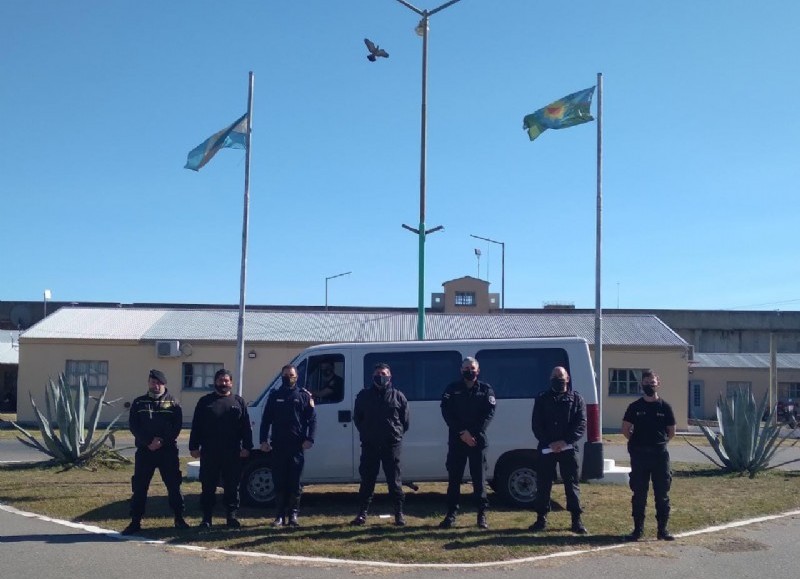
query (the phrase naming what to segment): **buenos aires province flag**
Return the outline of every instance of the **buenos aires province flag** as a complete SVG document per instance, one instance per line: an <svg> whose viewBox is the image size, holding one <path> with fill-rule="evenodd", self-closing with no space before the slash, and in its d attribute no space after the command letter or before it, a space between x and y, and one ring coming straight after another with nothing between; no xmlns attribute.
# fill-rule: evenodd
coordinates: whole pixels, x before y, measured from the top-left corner
<svg viewBox="0 0 800 579"><path fill-rule="evenodd" d="M595 88L593 87L570 94L524 117L523 122L523 128L527 131L531 142L543 132L548 129L562 129L594 120L590 113L591 103Z"/></svg>
<svg viewBox="0 0 800 579"><path fill-rule="evenodd" d="M247 112L231 125L213 135L189 152L185 168L197 171L208 163L220 149L225 148L243 149L246 148L247 125Z"/></svg>

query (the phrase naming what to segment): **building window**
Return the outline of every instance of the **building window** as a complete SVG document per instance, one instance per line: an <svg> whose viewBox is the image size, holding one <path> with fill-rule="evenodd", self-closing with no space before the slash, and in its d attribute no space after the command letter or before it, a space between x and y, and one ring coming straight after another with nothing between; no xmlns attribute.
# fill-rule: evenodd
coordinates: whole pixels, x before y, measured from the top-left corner
<svg viewBox="0 0 800 579"><path fill-rule="evenodd" d="M610 369L609 374L609 395L628 396L638 396L640 393L640 382L643 369Z"/></svg>
<svg viewBox="0 0 800 579"><path fill-rule="evenodd" d="M81 378L83 378L88 388L93 389L100 389L105 388L108 384L108 361L82 360L66 360L65 374L67 383L70 387L77 387Z"/></svg>
<svg viewBox="0 0 800 579"><path fill-rule="evenodd" d="M476 306L475 292L460 292L456 291L455 294L455 306Z"/></svg>
<svg viewBox="0 0 800 579"><path fill-rule="evenodd" d="M729 397L733 396L736 391L741 389L749 392L752 388L752 383L749 381L728 381L726 384L726 395Z"/></svg>
<svg viewBox="0 0 800 579"><path fill-rule="evenodd" d="M183 372L182 383L183 389L213 389L214 385L214 374L223 367L223 363L183 363Z"/></svg>
<svg viewBox="0 0 800 579"><path fill-rule="evenodd" d="M779 391L783 398L789 399L796 400L800 397L800 382L790 382L786 383L779 383Z"/></svg>

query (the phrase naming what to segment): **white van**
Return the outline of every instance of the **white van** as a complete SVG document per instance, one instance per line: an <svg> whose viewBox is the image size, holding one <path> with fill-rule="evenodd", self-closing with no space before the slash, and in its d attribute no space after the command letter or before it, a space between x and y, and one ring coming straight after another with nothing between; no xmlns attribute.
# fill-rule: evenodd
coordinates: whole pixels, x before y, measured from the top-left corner
<svg viewBox="0 0 800 579"><path fill-rule="evenodd" d="M493 387L497 401L495 416L488 429L487 467L490 486L509 504L520 507L530 507L536 495L536 441L531 430L531 417L535 395L549 387L550 374L555 365L567 368L571 377L571 388L576 389L586 400L588 424L583 447L582 479L594 479L603 477L603 460L598 401L593 370L586 339L571 338L549 338L330 344L311 347L299 354L292 362L298 369L298 384L314 392L326 385L334 385L327 398L316 403L317 426L314 446L306 452L303 483L353 483L359 481L358 466L360 451L359 435L352 421L352 411L356 394L366 385L371 385L374 365L381 362L390 364L394 386L406 395L410 408L410 428L403 440L402 473L405 484L425 481L446 481L447 428L440 412L440 397L448 384L459 379L462 360L468 356L476 357L480 365L480 379ZM242 498L247 505L268 505L275 499L269 455L255 450L243 471ZM281 384L279 374L249 408L255 445L258 449L260 425L268 392Z"/></svg>

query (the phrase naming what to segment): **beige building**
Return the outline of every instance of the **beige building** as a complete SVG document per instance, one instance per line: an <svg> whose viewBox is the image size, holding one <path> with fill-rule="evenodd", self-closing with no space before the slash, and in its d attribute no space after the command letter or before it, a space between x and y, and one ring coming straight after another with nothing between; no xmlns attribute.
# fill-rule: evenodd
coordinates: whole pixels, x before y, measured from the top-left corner
<svg viewBox="0 0 800 579"><path fill-rule="evenodd" d="M689 418L716 419L716 404L720 397L724 397L739 387L749 388L759 403L768 390L770 379L770 355L765 353L751 354L713 353L695 353L689 376ZM790 400L800 402L800 354L777 354L777 373L778 389L776 402Z"/></svg>
<svg viewBox="0 0 800 579"><path fill-rule="evenodd" d="M183 402L185 421L189 423L197 399L210 390L214 372L223 367L236 371L237 309L117 308L63 308L33 326L20 337L18 420L29 423L35 419L27 397L30 391L39 405L47 380L63 372L73 384L83 375L94 390L108 385L108 399L121 398L117 405L121 412L137 396L145 392L148 370L156 367L166 374L170 391ZM283 365L310 344L338 342L408 341L415 339L417 314L398 312L247 311L243 397L252 402ZM625 407L639 396L638 378L642 369L652 367L662 375L662 395L673 405L679 428L687 427L687 343L653 315L604 314L603 392L601 396L604 430L619 430ZM533 314L427 314L426 319L426 338L430 340L579 336L593 346L594 314L537 313ZM113 418L114 411L105 411L104 418Z"/></svg>

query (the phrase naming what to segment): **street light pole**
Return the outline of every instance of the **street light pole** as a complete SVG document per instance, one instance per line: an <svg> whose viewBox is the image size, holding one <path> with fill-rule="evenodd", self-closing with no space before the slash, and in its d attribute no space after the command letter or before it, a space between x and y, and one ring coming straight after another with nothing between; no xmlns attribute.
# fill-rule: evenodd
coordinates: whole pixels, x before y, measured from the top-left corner
<svg viewBox="0 0 800 579"><path fill-rule="evenodd" d="M471 234L470 235L471 237L483 240L488 242L497 244L501 246L501 309L504 313L505 309L505 284L504 280L505 276L505 243L503 242Z"/></svg>
<svg viewBox="0 0 800 579"><path fill-rule="evenodd" d="M425 241L426 235L442 229L440 225L429 230L425 230L426 206L426 149L427 127L427 63L428 41L428 22L430 16L455 4L461 0L451 0L432 10L421 10L405 0L396 0L401 4L419 15L421 19L415 30L423 38L422 61L421 127L420 164L420 213L418 229L403 224L403 227L417 234L419 242L418 309L417 340L425 340L424 280L425 274Z"/></svg>
<svg viewBox="0 0 800 579"><path fill-rule="evenodd" d="M326 277L325 280L325 311L328 311L328 281L335 278L351 274L353 272L349 271L346 272Z"/></svg>

